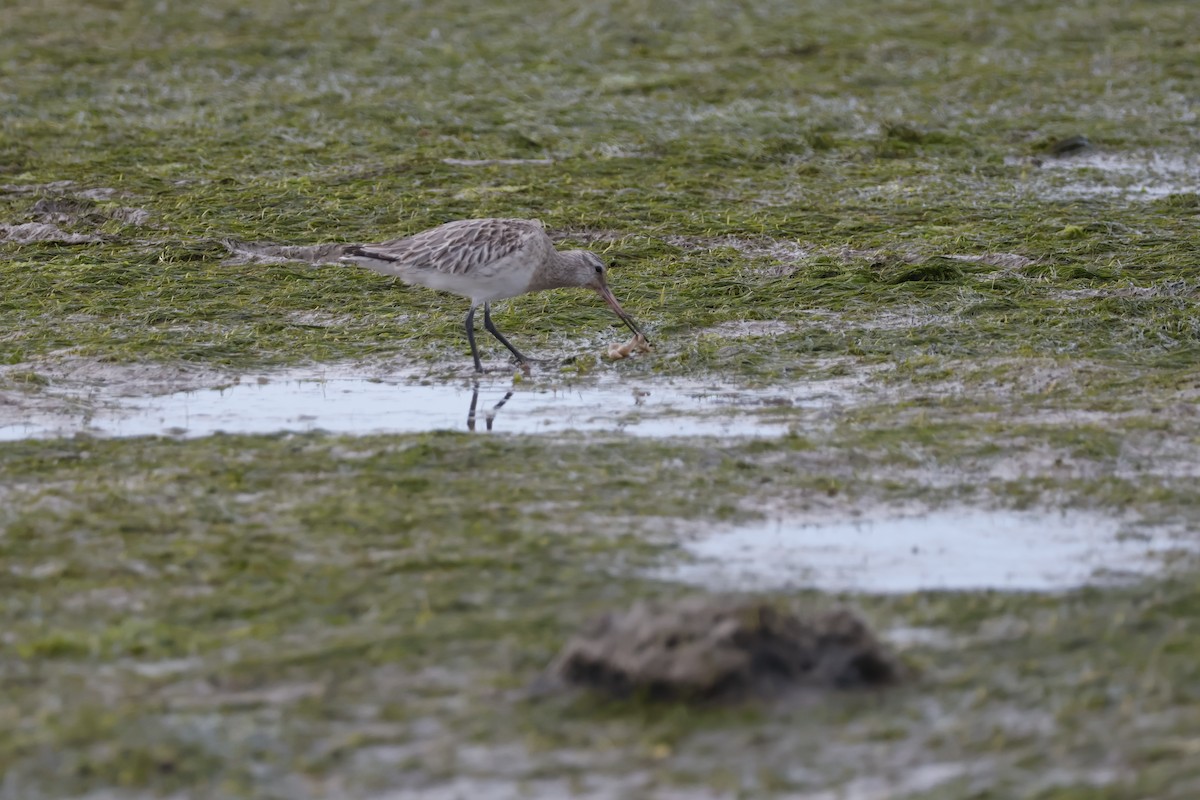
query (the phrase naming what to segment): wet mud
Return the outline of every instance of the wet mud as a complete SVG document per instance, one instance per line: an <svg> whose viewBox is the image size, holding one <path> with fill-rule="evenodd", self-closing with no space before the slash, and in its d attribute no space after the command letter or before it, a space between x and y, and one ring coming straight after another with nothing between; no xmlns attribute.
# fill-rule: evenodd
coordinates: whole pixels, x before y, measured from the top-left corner
<svg viewBox="0 0 1200 800"><path fill-rule="evenodd" d="M661 700L717 700L776 696L798 688L844 689L890 685L900 680L901 666L879 643L864 621L845 609L805 617L764 602L722 598L695 597L669 604L640 603L625 611L600 616L569 642L551 667L552 675L567 685L587 688L613 697Z"/></svg>
<svg viewBox="0 0 1200 800"><path fill-rule="evenodd" d="M116 205L117 190L106 187L83 189L70 180L43 184L18 185L14 184L0 185L0 197L33 195L39 197L14 219L0 221L0 243L19 245L38 243L51 243L75 245L101 243L114 238L110 233L117 228L102 229L112 222L122 227L138 228L148 226L153 216L148 210L138 207Z"/></svg>

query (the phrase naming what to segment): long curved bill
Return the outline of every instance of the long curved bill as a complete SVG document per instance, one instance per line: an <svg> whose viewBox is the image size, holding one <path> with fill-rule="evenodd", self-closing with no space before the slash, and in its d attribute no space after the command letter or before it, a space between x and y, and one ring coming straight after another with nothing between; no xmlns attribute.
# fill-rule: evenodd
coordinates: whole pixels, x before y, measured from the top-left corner
<svg viewBox="0 0 1200 800"><path fill-rule="evenodd" d="M635 335L639 335L645 338L644 334L629 315L624 311L615 297L605 282L602 282L597 290L600 295L614 312L631 330Z"/></svg>

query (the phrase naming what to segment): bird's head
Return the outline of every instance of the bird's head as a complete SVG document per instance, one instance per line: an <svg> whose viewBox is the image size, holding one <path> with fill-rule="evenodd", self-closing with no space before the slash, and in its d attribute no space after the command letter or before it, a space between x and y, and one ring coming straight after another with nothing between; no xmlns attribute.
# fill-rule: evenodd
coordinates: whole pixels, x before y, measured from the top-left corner
<svg viewBox="0 0 1200 800"><path fill-rule="evenodd" d="M607 281L607 266L596 254L586 250L573 250L564 254L575 266L574 274L579 286L596 290L618 317L637 335L642 335L641 330L627 313L623 310L608 286Z"/></svg>

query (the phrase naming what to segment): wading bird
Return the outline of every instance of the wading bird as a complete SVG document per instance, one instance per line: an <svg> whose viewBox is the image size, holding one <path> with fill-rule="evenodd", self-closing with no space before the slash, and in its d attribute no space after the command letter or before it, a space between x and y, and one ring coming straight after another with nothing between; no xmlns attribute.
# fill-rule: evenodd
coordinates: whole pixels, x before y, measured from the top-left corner
<svg viewBox="0 0 1200 800"><path fill-rule="evenodd" d="M484 327L525 366L528 360L497 329L489 316L491 301L549 289L575 287L594 289L637 337L645 337L630 316L623 310L607 285L605 264L596 254L585 250L558 251L538 220L488 218L455 221L403 238L382 243L348 246L341 260L356 263L381 273L398 277L405 282L467 297L471 304L464 323L477 373L483 371L474 336L474 316L477 306L484 306Z"/></svg>

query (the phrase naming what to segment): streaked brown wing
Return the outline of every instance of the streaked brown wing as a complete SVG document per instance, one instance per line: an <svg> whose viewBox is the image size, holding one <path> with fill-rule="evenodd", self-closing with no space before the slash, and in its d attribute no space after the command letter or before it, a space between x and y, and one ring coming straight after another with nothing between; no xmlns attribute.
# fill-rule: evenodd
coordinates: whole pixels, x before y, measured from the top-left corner
<svg viewBox="0 0 1200 800"><path fill-rule="evenodd" d="M547 238L540 222L532 220L498 219L475 219L454 221L412 236L376 245L365 245L357 249L359 254L397 263L410 270L429 270L450 274L467 274L538 244L538 238Z"/></svg>

